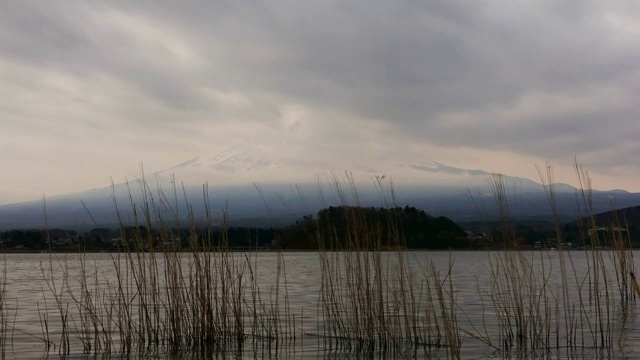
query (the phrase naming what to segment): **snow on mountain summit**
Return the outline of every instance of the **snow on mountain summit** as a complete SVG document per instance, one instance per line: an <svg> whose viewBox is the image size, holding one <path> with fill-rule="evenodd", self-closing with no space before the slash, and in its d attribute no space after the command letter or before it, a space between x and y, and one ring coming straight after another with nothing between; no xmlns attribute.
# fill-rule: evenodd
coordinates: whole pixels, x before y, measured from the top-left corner
<svg viewBox="0 0 640 360"><path fill-rule="evenodd" d="M208 182L222 184L277 183L281 184L310 183L317 181L318 177L325 178L350 172L357 182L370 183L371 179L384 175L391 177L395 184L420 185L471 186L486 185L487 178L492 173L482 170L474 170L455 167L439 162L413 158L379 159L375 157L353 157L343 149L323 148L309 148L302 140L288 139L291 141L274 142L262 141L242 142L209 155L196 157L160 172L164 174L174 174L179 180L192 179L196 183Z"/></svg>
<svg viewBox="0 0 640 360"><path fill-rule="evenodd" d="M202 168L227 173L232 173L246 171L256 171L286 167L285 163L276 160L281 150L258 145L246 146L250 144L242 143L228 148L209 156L199 157L194 158L170 168L168 170L172 170L195 168Z"/></svg>

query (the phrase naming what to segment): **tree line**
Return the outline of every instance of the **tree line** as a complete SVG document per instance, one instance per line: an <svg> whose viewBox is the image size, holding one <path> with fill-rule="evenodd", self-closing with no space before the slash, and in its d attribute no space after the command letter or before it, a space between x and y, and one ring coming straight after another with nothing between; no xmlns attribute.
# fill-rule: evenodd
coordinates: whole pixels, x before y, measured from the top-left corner
<svg viewBox="0 0 640 360"><path fill-rule="evenodd" d="M96 228L82 234L74 230L56 229L45 230L29 229L10 230L0 233L0 246L7 248L15 248L36 250L83 251L113 251L126 248L140 250L160 249L167 246L177 249L188 249L205 245L211 248L223 246L233 248L270 248L293 249L347 249L357 246L361 248L384 248L401 247L423 249L467 248L471 246L464 230L447 217L434 217L421 210L411 207L378 208L338 206L325 208L314 215L305 216L292 225L280 228L254 228L234 227L223 229L200 228L190 229L149 229L144 226L125 226L118 229Z"/></svg>

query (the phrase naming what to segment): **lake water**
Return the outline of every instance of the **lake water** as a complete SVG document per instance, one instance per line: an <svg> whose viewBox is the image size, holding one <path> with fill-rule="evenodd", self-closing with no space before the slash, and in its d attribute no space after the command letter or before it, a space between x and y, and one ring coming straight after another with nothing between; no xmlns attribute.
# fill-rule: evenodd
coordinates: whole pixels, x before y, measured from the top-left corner
<svg viewBox="0 0 640 360"><path fill-rule="evenodd" d="M617 253L581 251L559 252L438 252L412 251L408 252L365 253L269 252L238 253L194 259L193 254L173 254L170 261L160 253L153 259L147 254L128 259L123 254L6 254L3 259L5 267L2 318L2 352L5 358L69 358L100 357L183 358L278 358L307 359L336 358L640 358L640 324L637 299L629 282L621 292L615 265ZM176 347L161 339L202 330L205 315L222 328L251 335L241 342L230 341L211 352L188 342ZM208 300L221 315L195 312L187 307ZM151 339L157 327L163 328L160 342L134 340L141 336ZM123 354L122 339L130 334L129 355ZM193 276L199 271L209 273L211 278ZM632 269L632 253L628 253L627 266ZM228 303L219 302L221 294L232 300ZM126 322L137 324L127 331L123 327ZM216 285L209 289L202 279ZM139 285L142 277L145 285L142 291ZM208 289L197 295L194 289ZM213 337L223 333L212 330Z"/></svg>

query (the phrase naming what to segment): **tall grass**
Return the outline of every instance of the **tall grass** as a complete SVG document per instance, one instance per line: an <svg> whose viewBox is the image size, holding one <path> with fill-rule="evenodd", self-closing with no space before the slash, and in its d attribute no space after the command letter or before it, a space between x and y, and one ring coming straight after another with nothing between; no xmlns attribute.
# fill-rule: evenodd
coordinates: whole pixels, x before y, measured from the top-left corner
<svg viewBox="0 0 640 360"><path fill-rule="evenodd" d="M7 356L7 351L12 344L12 327L10 323L10 312L7 307L8 303L7 302L7 262L6 257L3 256L2 263L2 270L0 274L0 358L4 360Z"/></svg>
<svg viewBox="0 0 640 360"><path fill-rule="evenodd" d="M553 175L553 168L548 165L543 169L538 168L542 183L555 219L555 232L557 252L553 253L553 260L550 252L544 251L539 252L523 251L510 217L513 205L510 201L503 175L493 175L489 182L494 194L496 212L501 220L500 238L493 241L507 245L507 250L489 253L489 267L491 284L487 295L493 304L499 329L497 339L485 338L486 342L508 354L513 352L528 354L564 349L569 354L576 351L594 348L614 351L614 336L613 315L617 305L614 301L611 269L613 269L619 294L618 298L626 306L633 293L632 285L627 276L633 269L633 257L627 232L620 231L620 225L610 225L606 243L613 247L613 251L603 251L605 243L591 206L591 181L586 171L576 164L576 172L580 186L576 199L577 209L580 214L583 243L591 244L592 250L578 252L565 250L563 235L558 217ZM588 267L586 272L579 273L573 260L576 255L585 257ZM608 253L612 258L607 262Z"/></svg>
<svg viewBox="0 0 640 360"><path fill-rule="evenodd" d="M376 223L367 218L365 211L357 202L358 194L352 178L348 177L346 185L334 176L332 185L342 204L342 215L346 221L346 227L339 230L332 217L325 217L313 222L308 234L314 238L319 247L321 287L320 292L321 314L324 325L321 335L334 346L358 354L410 354L419 349L446 349L452 358L460 358L460 335L455 310L456 306L451 266L443 277L433 264L417 269L408 265L404 238L397 214L391 211L384 224ZM378 178L375 183L387 205L395 202L391 183ZM349 199L355 199L356 203L350 203Z"/></svg>
<svg viewBox="0 0 640 360"><path fill-rule="evenodd" d="M576 165L580 187L575 205L585 222L581 225L583 242L591 244L591 251L566 251L562 246L565 241L558 218L552 166L538 169L554 215L557 252L524 250L512 219L517 202L503 176L497 174L488 179L501 227L491 240L504 245L505 250L486 253L487 283L476 283L483 314L468 314L461 291L469 292L470 284L457 281L455 253L449 253L449 261L440 267L426 255L407 251L401 218L393 211L381 222L365 215L353 177L343 180L334 174L328 184L338 199L344 222L337 225L333 217L319 217L307 223L306 234L318 244L317 328L303 327L304 311L292 305L288 283L293 274L279 250L270 268L275 280L270 284L261 283L262 271L257 252L238 253L229 248L227 211L215 217L206 183L202 189L204 218L197 218L184 189L174 181L170 192L153 191L143 177L136 182L138 193L129 187L124 205L113 189L112 202L120 223L120 251L112 254L109 274L85 253L60 259L51 254L41 267L44 303L39 303L43 345L47 351L67 355L79 353L98 355L121 354L132 356L162 353L183 357L210 357L218 353L241 354L248 349L279 354L310 338L319 338L321 348L346 357L445 357L453 359L465 358L465 343L478 340L495 356L512 357L546 356L566 351L566 356L594 348L615 354L616 334L615 313L618 306L635 306L633 283L627 275L635 270L628 234L618 217L607 227L597 223L591 207L591 181L585 171ZM3 357L10 337L4 282L0 282L0 347ZM385 208L397 207L392 180L377 177L373 180ZM588 265L586 271L577 270L575 258L583 256ZM325 189L319 184L318 192L324 199ZM606 243L612 251L602 250Z"/></svg>
<svg viewBox="0 0 640 360"><path fill-rule="evenodd" d="M170 200L164 192L153 193L142 178L140 184L141 202L134 201L133 191L129 190L129 211L124 211L114 192L113 201L120 222L121 250L111 255L113 273L100 275L101 269L88 261L85 253L78 256L79 276L74 279L69 276L69 261L56 262L50 253L49 263L41 267L47 290L44 294L53 299L52 304L58 316L59 329L51 329L50 313L46 308L42 310L43 339L49 348L49 342L62 356L81 351L87 354L107 354L111 353L138 354L161 352L166 353L216 353L244 347L247 340L257 343L274 343L293 336L291 327L282 324L292 318L288 306L280 307L279 303L286 297L286 290L281 290L286 281L284 264L279 256L277 283L269 298L271 305L264 301L258 282L255 254L240 255L229 250L226 229L226 214L222 214L222 224L215 228L208 202L207 187L202 187L207 213L204 227L196 227L197 220L190 209L186 217L187 225L180 223L185 220L179 212L174 199ZM170 240L184 239L189 243L187 252ZM49 333L59 334L59 339L53 339Z"/></svg>

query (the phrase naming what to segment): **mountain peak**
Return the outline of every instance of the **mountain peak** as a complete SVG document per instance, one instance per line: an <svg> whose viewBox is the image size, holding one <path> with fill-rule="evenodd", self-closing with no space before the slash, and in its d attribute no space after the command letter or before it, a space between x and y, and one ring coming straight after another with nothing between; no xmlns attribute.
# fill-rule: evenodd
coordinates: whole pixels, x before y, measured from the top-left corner
<svg viewBox="0 0 640 360"><path fill-rule="evenodd" d="M288 153L295 151L296 147L286 143L274 148L262 145L242 143L209 156L196 157L159 172L158 186L170 186L165 176L170 174L183 183L188 202L202 205L202 183L208 183L213 206L223 207L226 214L237 223L255 221L270 221L269 216L277 217L281 220L287 217L307 215L329 204L340 205L344 198L327 193L317 199L319 183L328 179L330 192L335 189L333 174L340 177L341 171L330 168L321 163ZM370 181L388 176L394 181L394 204L415 206L435 215L446 216L456 220L478 220L478 207L472 200L468 189L477 190L473 198L492 204L493 190L488 182L492 173L482 170L463 169L433 161L381 162L376 164L362 163L348 168L354 177L337 179L355 183L357 190L357 203L367 206L380 206L380 190ZM116 183L115 192L109 187L47 199L48 225L61 226L88 220L87 209L99 224L117 224L117 219L114 215L114 196L120 198L122 204L128 203L128 186ZM541 185L528 179L506 176L502 179L522 206L515 207L515 216L534 218L551 217L546 193ZM0 207L0 228L42 226L42 202L35 201ZM594 192L594 211L610 210L612 196L616 199L616 206L623 207L640 204L640 195L623 192ZM575 214L575 188L556 183L560 211L565 219ZM162 192L152 184L143 191ZM260 183L262 192L258 193L252 183ZM298 209L290 203L304 203L303 209ZM266 200L272 208L267 212L263 206ZM201 218L203 211L195 209L194 215ZM287 199L286 209L276 209ZM191 210L180 209L179 213L186 214ZM291 190L295 183L297 191Z"/></svg>

